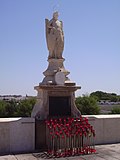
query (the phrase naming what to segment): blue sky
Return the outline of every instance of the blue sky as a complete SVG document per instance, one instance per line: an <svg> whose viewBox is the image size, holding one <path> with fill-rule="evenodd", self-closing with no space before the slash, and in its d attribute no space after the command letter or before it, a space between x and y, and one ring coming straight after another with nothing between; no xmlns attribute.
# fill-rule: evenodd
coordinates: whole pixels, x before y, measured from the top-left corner
<svg viewBox="0 0 120 160"><path fill-rule="evenodd" d="M76 93L77 96L99 90L107 92L113 92L120 95L120 0L0 0L0 95L7 94L36 95L36 92L33 87L37 85L44 79L43 73L47 68L48 64L47 59L48 53L45 36L45 18L51 19L53 11L57 9L60 15L59 19L63 21L65 40L65 46L63 56L65 59L64 65L66 69L70 71L69 78L83 88Z"/></svg>

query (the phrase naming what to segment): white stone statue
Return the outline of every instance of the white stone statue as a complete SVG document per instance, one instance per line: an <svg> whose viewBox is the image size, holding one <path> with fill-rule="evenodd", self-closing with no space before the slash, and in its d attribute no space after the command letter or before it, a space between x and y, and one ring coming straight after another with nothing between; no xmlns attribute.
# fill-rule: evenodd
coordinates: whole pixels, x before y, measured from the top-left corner
<svg viewBox="0 0 120 160"><path fill-rule="evenodd" d="M45 19L46 27L46 34L47 46L49 51L49 55L48 59L54 58L57 59L62 59L62 54L64 47L64 40L63 25L62 21L59 21L58 18L58 12L54 12L53 14L53 18L49 21L48 19Z"/></svg>

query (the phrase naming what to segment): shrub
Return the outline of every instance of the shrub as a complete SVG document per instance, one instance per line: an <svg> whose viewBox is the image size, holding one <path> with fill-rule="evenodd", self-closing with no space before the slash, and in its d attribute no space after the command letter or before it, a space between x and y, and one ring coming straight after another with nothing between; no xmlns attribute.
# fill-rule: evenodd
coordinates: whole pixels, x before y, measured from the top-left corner
<svg viewBox="0 0 120 160"><path fill-rule="evenodd" d="M76 100L76 104L77 108L81 111L81 114L86 115L95 115L100 113L100 109L98 105L97 106L97 101L95 97L89 96L84 95L83 97L77 97Z"/></svg>
<svg viewBox="0 0 120 160"><path fill-rule="evenodd" d="M114 107L111 111L111 114L120 114L120 107L116 106L118 107Z"/></svg>
<svg viewBox="0 0 120 160"><path fill-rule="evenodd" d="M7 102L3 100L0 100L0 118L15 117L30 117L31 115L31 113L36 101L36 98L31 98L27 99L19 101L11 100Z"/></svg>

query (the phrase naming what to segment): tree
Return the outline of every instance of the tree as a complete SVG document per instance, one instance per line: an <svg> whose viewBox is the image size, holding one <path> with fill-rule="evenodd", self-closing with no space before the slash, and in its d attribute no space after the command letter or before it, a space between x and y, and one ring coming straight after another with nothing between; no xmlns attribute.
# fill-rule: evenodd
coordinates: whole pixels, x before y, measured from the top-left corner
<svg viewBox="0 0 120 160"><path fill-rule="evenodd" d="M98 107L96 98L92 97L93 96L88 96L84 95L83 97L77 97L76 100L76 105L83 115L94 115L95 113L95 115L100 113L100 108Z"/></svg>
<svg viewBox="0 0 120 160"><path fill-rule="evenodd" d="M92 96L97 97L98 101L103 100L108 100L112 102L116 102L119 101L119 96L117 94L113 93L108 93L100 91L95 91L97 92L93 92L89 95Z"/></svg>
<svg viewBox="0 0 120 160"><path fill-rule="evenodd" d="M34 105L35 105L36 100L37 99L33 97L31 98L30 98L23 100L18 101L12 100L5 102L7 101L1 100L0 103L0 116L1 118L14 117L30 117L31 115L32 110Z"/></svg>
<svg viewBox="0 0 120 160"><path fill-rule="evenodd" d="M15 115L15 113L17 109L17 102L14 100L10 100L12 101L6 102L5 113L5 117L14 117Z"/></svg>
<svg viewBox="0 0 120 160"><path fill-rule="evenodd" d="M30 117L31 115L32 110L35 104L36 100L35 98L29 98L31 99L27 99L20 101L17 107L17 112L16 110L15 116L17 116L20 117L18 116L23 117Z"/></svg>
<svg viewBox="0 0 120 160"><path fill-rule="evenodd" d="M0 116L1 118L5 117L6 109L5 110L6 105L7 105L5 101L1 100L0 101Z"/></svg>
<svg viewBox="0 0 120 160"><path fill-rule="evenodd" d="M118 96L112 95L111 94L111 99L110 97L111 102L115 102L119 101L119 100Z"/></svg>

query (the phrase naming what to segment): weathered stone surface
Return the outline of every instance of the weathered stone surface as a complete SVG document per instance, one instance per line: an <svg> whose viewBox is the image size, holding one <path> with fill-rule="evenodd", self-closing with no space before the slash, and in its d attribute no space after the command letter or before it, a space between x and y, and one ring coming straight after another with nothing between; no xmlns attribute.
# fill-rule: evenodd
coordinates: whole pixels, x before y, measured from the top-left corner
<svg viewBox="0 0 120 160"><path fill-rule="evenodd" d="M38 159L31 154L17 154L19 155L15 155L16 160L36 160Z"/></svg>
<svg viewBox="0 0 120 160"><path fill-rule="evenodd" d="M96 133L95 140L95 144L102 144L115 143L119 143L120 141L120 115L90 115L92 116L88 115L87 116L89 119L90 124L93 125Z"/></svg>
<svg viewBox="0 0 120 160"><path fill-rule="evenodd" d="M35 88L38 92L37 98L37 102L34 107L32 112L31 116L34 117L41 119L46 119L49 115L49 98L50 96L57 97L62 97L60 96L66 97L70 97L71 112L71 116L77 117L80 116L80 112L79 111L76 107L75 102L75 97L74 92L78 89L80 89L80 87L74 86L67 86L63 85L65 86L53 85L39 85L41 86L36 86Z"/></svg>
<svg viewBox="0 0 120 160"><path fill-rule="evenodd" d="M45 77L42 82L41 84L56 84L55 80L55 76L57 72L61 72L64 73L65 77L65 81L69 81L69 78L67 76L70 72L66 70L63 64L63 63L65 59L55 59L51 58L53 59L48 59L48 63L49 62L47 70L42 73L46 76Z"/></svg>
<svg viewBox="0 0 120 160"><path fill-rule="evenodd" d="M62 21L59 21L58 18L58 12L54 12L53 14L53 18L49 21L48 19L45 20L46 24L46 36L47 44L49 52L49 58L48 56L49 60L51 58L59 59L59 58L61 59L62 58L62 54L64 47L64 41L63 26Z"/></svg>
<svg viewBox="0 0 120 160"><path fill-rule="evenodd" d="M34 151L35 146L35 122L34 118L5 118L0 118L0 154L4 154L16 152L23 152Z"/></svg>
<svg viewBox="0 0 120 160"><path fill-rule="evenodd" d="M96 146L97 153L93 154L86 155L76 156L70 157L54 158L50 158L50 160L56 159L61 160L120 160L120 143L116 144L104 145L100 145ZM41 160L48 159L45 156L45 154L40 152L41 153L34 153L24 154L10 155L0 156L0 160Z"/></svg>
<svg viewBox="0 0 120 160"><path fill-rule="evenodd" d="M0 153L6 153L4 152L9 153L10 149L8 146L9 146L10 136L10 127L9 123L5 122L1 122L0 125Z"/></svg>
<svg viewBox="0 0 120 160"><path fill-rule="evenodd" d="M62 115L65 116L67 115L76 117L80 116L81 113L78 110L75 105L75 95L74 93L76 90L82 88L76 86L75 82L72 82L68 77L68 76L70 73L70 72L66 70L63 63L66 60L62 57L62 53L64 48L64 38L62 21L59 21L58 18L58 12L56 12L53 14L53 18L49 21L50 20L46 19L46 34L47 46L49 51L48 62L48 67L43 73L45 77L44 77L42 82L38 84L40 85L34 88L38 91L37 100L37 102L34 107L32 112L31 117L42 119L42 120L47 118L48 116L49 118L49 98L51 95L51 93L54 93L54 97L58 97L65 96L63 97L69 96L69 102L68 108L70 105L70 111L69 108L66 112L68 111L68 114L64 115L66 114ZM59 108L63 107L59 105ZM66 106L65 110L67 108Z"/></svg>
<svg viewBox="0 0 120 160"><path fill-rule="evenodd" d="M0 156L0 160L17 160L19 159L15 159L17 158L13 155L7 155L3 156ZM23 159L22 158L22 160L23 160Z"/></svg>

